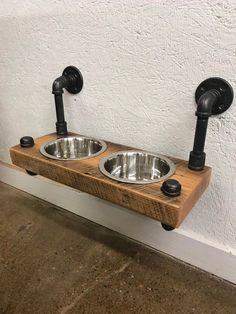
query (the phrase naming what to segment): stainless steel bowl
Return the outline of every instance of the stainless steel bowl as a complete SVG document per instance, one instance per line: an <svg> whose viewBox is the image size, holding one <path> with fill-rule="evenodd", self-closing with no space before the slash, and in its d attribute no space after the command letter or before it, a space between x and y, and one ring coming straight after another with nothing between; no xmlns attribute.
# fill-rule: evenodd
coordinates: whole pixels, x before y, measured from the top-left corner
<svg viewBox="0 0 236 314"><path fill-rule="evenodd" d="M69 136L71 137L66 137L51 141L43 144L40 149L41 154L51 159L62 160L78 160L90 158L98 155L105 151L107 147L106 143L103 141L95 139L89 137L79 136Z"/></svg>
<svg viewBox="0 0 236 314"><path fill-rule="evenodd" d="M145 184L157 182L164 180L174 174L176 168L173 162L164 156L142 151L121 151L110 155L102 159L99 164L100 171L106 176L114 180L126 183L141 184Z"/></svg>

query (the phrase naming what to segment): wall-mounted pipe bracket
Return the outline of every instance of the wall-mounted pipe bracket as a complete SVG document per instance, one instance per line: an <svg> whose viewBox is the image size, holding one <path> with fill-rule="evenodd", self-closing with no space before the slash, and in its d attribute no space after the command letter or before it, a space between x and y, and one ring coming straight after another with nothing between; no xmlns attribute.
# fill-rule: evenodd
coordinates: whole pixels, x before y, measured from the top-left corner
<svg viewBox="0 0 236 314"><path fill-rule="evenodd" d="M204 80L197 88L195 95L195 99L197 104L197 109L195 114L197 117L197 121L193 149L190 153L188 166L191 170L200 171L204 169L205 165L205 154L204 149L206 136L207 132L208 118L213 115L217 115L222 113L226 111L231 105L233 100L233 90L231 86L228 82L221 78L215 77Z"/></svg>
<svg viewBox="0 0 236 314"><path fill-rule="evenodd" d="M82 90L83 84L83 78L81 73L76 67L72 66L69 66L64 69L62 76L58 77L53 83L52 88L52 93L54 94L56 110L56 114L57 118L56 127L57 135L61 135L63 136L67 135L67 124L65 120L64 113L63 99L62 96L64 87L69 93L73 94L77 94Z"/></svg>

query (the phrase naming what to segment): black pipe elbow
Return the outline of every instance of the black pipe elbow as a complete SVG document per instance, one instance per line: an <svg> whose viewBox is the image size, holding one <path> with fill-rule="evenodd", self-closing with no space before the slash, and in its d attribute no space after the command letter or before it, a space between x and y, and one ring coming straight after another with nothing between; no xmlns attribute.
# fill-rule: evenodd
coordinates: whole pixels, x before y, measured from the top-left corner
<svg viewBox="0 0 236 314"><path fill-rule="evenodd" d="M219 91L213 89L206 92L200 97L198 101L197 108L195 115L199 117L206 118L211 116L212 114L212 109L215 103L220 97L221 96Z"/></svg>
<svg viewBox="0 0 236 314"><path fill-rule="evenodd" d="M59 95L64 93L63 89L67 87L68 83L68 79L66 77L62 76L58 77L53 83L52 88L52 92L54 95L58 95L59 93Z"/></svg>

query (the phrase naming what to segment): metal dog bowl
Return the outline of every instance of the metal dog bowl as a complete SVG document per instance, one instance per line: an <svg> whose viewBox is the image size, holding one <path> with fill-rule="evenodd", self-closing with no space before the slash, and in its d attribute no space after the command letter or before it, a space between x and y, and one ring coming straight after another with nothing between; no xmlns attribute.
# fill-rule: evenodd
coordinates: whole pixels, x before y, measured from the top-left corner
<svg viewBox="0 0 236 314"><path fill-rule="evenodd" d="M87 137L81 136L69 136L71 137L66 137L51 141L43 144L40 149L41 154L42 154L48 158L52 159L61 160L78 160L90 158L98 155L105 151L107 147L106 143L103 141Z"/></svg>
<svg viewBox="0 0 236 314"><path fill-rule="evenodd" d="M166 179L174 174L176 168L173 162L164 156L158 155L143 151L121 151L110 155L102 159L99 164L100 171L106 176L114 180L126 183L143 184L158 182Z"/></svg>

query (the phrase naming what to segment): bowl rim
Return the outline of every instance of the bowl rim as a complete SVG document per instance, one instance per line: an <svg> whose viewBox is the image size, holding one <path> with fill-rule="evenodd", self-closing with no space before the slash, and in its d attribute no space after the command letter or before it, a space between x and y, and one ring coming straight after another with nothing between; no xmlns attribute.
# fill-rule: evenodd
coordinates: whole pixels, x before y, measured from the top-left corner
<svg viewBox="0 0 236 314"><path fill-rule="evenodd" d="M102 158L99 162L99 169L102 174L111 179L116 181L131 184L149 184L159 182L164 180L170 177L175 173L176 169L175 163L165 156L161 154L156 154L151 152L140 150L121 150L123 151L118 151L107 156ZM170 168L167 174L166 174L160 178L156 179L152 179L144 181L139 180L135 181L132 181L128 179L121 178L117 178L109 173L105 168L105 163L110 159L112 159L119 155L126 154L129 153L141 153L153 156L163 160L168 164Z"/></svg>
<svg viewBox="0 0 236 314"><path fill-rule="evenodd" d="M81 135L70 136L72 135L68 136L63 136L54 140L50 140L46 142L41 145L39 150L42 155L47 158L56 160L61 161L75 161L89 159L97 156L101 154L107 149L107 145L105 141L95 138L87 136ZM87 139L95 141L101 144L101 150L100 150L96 153L92 154L88 156L76 158L59 158L50 154L47 153L45 149L45 147L53 143L59 142L60 141L64 139L69 139L72 138Z"/></svg>

